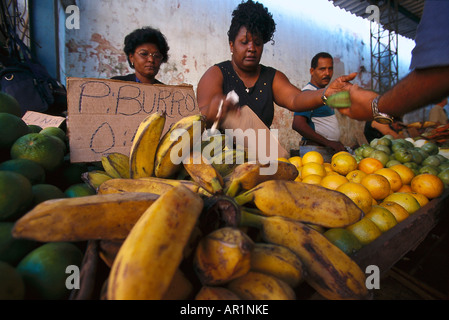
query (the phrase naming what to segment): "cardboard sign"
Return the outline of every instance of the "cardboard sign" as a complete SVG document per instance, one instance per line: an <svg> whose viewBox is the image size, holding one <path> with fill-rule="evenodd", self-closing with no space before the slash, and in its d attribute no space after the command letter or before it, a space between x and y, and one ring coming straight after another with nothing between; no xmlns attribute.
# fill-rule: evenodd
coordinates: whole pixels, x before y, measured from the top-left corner
<svg viewBox="0 0 449 320"><path fill-rule="evenodd" d="M67 78L67 84L68 108L67 125L70 147L70 157L72 163L101 161L101 157L113 152L117 152L128 155L130 151L135 134L141 121L154 112L166 112L166 120L164 134L172 124L184 117L200 113L192 85L169 86L165 85L151 85L133 82L105 79L83 78Z"/></svg>
<svg viewBox="0 0 449 320"><path fill-rule="evenodd" d="M51 127L59 127L66 119L63 117L53 116L37 112L31 111L27 111L23 117L22 118L23 121L28 125L37 125L44 129L44 128Z"/></svg>

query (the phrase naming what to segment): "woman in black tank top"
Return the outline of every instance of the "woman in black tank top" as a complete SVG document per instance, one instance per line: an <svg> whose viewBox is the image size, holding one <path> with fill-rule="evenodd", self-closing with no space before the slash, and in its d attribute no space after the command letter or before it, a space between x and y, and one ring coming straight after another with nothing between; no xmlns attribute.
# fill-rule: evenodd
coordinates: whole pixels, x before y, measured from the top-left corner
<svg viewBox="0 0 449 320"><path fill-rule="evenodd" d="M248 105L269 128L272 124L274 113L274 103L293 112L310 110L323 105L323 97L329 96L350 86L348 82L355 78L356 73L338 78L331 83L325 89L313 91L302 91L291 83L283 72L260 64L263 51L264 44L273 39L276 26L271 13L260 3L250 0L241 3L233 12L231 24L228 34L231 56L231 60L216 64L208 69L199 81L197 89L197 97L200 110L206 118L207 127L211 127L216 120L219 106L223 102L220 120L224 119L229 112L235 112L239 106ZM238 105L230 101L225 101L225 95L233 89L239 97Z"/></svg>

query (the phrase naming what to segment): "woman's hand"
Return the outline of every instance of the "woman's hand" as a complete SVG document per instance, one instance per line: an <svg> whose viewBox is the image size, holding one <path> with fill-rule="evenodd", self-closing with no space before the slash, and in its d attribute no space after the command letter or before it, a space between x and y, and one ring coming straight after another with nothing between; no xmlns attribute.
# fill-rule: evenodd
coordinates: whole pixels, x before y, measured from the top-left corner
<svg viewBox="0 0 449 320"><path fill-rule="evenodd" d="M331 96L332 95L341 91L348 91L351 86L354 86L348 81L352 81L356 77L357 73L355 72L348 75L341 76L336 79L329 84L325 91L327 97Z"/></svg>

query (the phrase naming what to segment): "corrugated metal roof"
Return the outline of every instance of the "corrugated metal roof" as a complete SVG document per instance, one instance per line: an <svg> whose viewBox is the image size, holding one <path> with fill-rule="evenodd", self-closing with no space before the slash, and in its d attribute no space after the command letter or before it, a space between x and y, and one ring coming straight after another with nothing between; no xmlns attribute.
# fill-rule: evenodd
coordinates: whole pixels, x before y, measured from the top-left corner
<svg viewBox="0 0 449 320"><path fill-rule="evenodd" d="M397 21L391 21L391 15L386 13L390 10L386 10L391 8L390 12L395 12L394 4L393 0L388 1L386 0L329 0L335 6L345 10L357 16L367 19L372 13L366 13L366 10L369 5L378 5L381 14L380 19L380 23L388 30L396 31L400 35L414 40L416 32L416 30L422 16L425 0L397 0ZM397 22L397 28L396 26L395 22Z"/></svg>

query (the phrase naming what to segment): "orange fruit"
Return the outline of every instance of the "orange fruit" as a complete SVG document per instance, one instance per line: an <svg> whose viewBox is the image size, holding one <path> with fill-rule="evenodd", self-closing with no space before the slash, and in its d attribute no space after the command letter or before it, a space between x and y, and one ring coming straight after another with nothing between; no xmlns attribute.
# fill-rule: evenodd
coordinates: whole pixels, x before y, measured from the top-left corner
<svg viewBox="0 0 449 320"><path fill-rule="evenodd" d="M327 175L321 179L320 185L328 189L335 190L341 185L347 182L349 182L347 178L344 176L337 174L329 174L331 175Z"/></svg>
<svg viewBox="0 0 449 320"><path fill-rule="evenodd" d="M402 193L396 192L391 194L384 199L384 201L390 201L398 203L400 205L406 209L409 214L412 214L421 208L420 203L409 193Z"/></svg>
<svg viewBox="0 0 449 320"><path fill-rule="evenodd" d="M375 223L369 219L364 216L362 219L345 228L349 231L357 238L362 245L366 245L372 242L382 234L381 230L377 227Z"/></svg>
<svg viewBox="0 0 449 320"><path fill-rule="evenodd" d="M320 185L320 183L323 177L319 175L315 174L311 174L309 175L308 175L302 179L302 182L305 183L311 184Z"/></svg>
<svg viewBox="0 0 449 320"><path fill-rule="evenodd" d="M298 170L299 170L299 169L302 165L302 158L299 156L293 156L288 159L289 162L295 165Z"/></svg>
<svg viewBox="0 0 449 320"><path fill-rule="evenodd" d="M431 174L419 174L412 179L411 183L411 187L412 191L425 195L429 199L433 199L439 197L443 193L444 189L444 184L442 180L438 176Z"/></svg>
<svg viewBox="0 0 449 320"><path fill-rule="evenodd" d="M318 163L310 162L305 164L301 167L301 179L303 179L307 176L311 174L314 174L319 175L323 177L326 175L326 172L323 165Z"/></svg>
<svg viewBox="0 0 449 320"><path fill-rule="evenodd" d="M389 210L395 217L398 223L406 219L409 215L408 211L398 203L390 201L384 201L379 204L379 205Z"/></svg>
<svg viewBox="0 0 449 320"><path fill-rule="evenodd" d="M403 164L397 164L392 166L389 168L397 172L401 178L403 185L407 185L411 183L411 181L415 175L412 169Z"/></svg>
<svg viewBox="0 0 449 320"><path fill-rule="evenodd" d="M364 186L369 190L372 196L375 200L381 200L388 196L390 193L391 188L388 179L381 175L377 174L368 174L362 179L361 184Z"/></svg>
<svg viewBox="0 0 449 320"><path fill-rule="evenodd" d="M310 151L306 153L305 153L302 158L302 163L303 165L309 163L317 163L322 165L324 163L324 159L320 152L314 151Z"/></svg>
<svg viewBox="0 0 449 320"><path fill-rule="evenodd" d="M402 185L402 187L401 188L396 191L398 192L410 192L408 193L412 192L411 186L407 184L408 185Z"/></svg>
<svg viewBox="0 0 449 320"><path fill-rule="evenodd" d="M412 192L408 192L420 203L421 207L422 207L427 204L430 200L424 195L423 194L411 191Z"/></svg>
<svg viewBox="0 0 449 320"><path fill-rule="evenodd" d="M403 185L402 180L399 174L395 171L390 168L383 168L376 171L374 172L377 174L384 176L389 181L391 188L392 192L397 192L402 186Z"/></svg>
<svg viewBox="0 0 449 320"><path fill-rule="evenodd" d="M349 152L345 151L341 151L336 153L332 156L331 160L338 156L342 154L351 155Z"/></svg>
<svg viewBox="0 0 449 320"><path fill-rule="evenodd" d="M348 255L353 254L363 247L358 239L348 230L344 228L330 228L322 234L332 243L339 248Z"/></svg>
<svg viewBox="0 0 449 320"><path fill-rule="evenodd" d="M362 171L357 169L350 172L346 175L346 177L349 181L357 183L360 183L365 176L367 175L366 173Z"/></svg>
<svg viewBox="0 0 449 320"><path fill-rule="evenodd" d="M371 194L367 188L360 184L352 182L348 182L339 186L336 190L344 194L348 197L365 213L369 212L371 208L373 201Z"/></svg>
<svg viewBox="0 0 449 320"><path fill-rule="evenodd" d="M369 219L375 223L377 227L382 231L380 232L385 232L392 228L393 227L398 223L395 217L389 210L384 207L377 205L373 205L370 211L370 212L367 213L365 217Z"/></svg>
<svg viewBox="0 0 449 320"><path fill-rule="evenodd" d="M340 174L345 176L350 172L356 169L357 169L357 160L349 153L342 153L338 155L337 155L331 160L331 164L332 170Z"/></svg>
<svg viewBox="0 0 449 320"><path fill-rule="evenodd" d="M327 174L332 173L334 173L334 170L333 172L332 167L330 163L324 163L323 165Z"/></svg>
<svg viewBox="0 0 449 320"><path fill-rule="evenodd" d="M379 160L372 158L363 158L358 164L358 165L357 169L362 171L366 173L367 174L373 173L378 170L385 167L383 165Z"/></svg>

